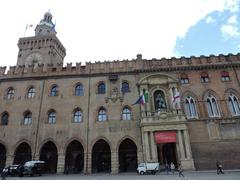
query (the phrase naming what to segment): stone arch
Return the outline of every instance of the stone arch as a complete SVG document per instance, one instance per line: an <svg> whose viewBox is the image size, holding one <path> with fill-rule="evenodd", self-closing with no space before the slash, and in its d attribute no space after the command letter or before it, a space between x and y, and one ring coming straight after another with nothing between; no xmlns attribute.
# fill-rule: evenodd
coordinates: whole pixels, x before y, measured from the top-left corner
<svg viewBox="0 0 240 180"><path fill-rule="evenodd" d="M41 146L40 153L40 159L41 161L45 161L44 172L47 173L56 173L57 171L58 152L58 150L56 144L52 141L47 141Z"/></svg>
<svg viewBox="0 0 240 180"><path fill-rule="evenodd" d="M127 137L126 136L123 140L122 138L120 142L119 140L118 148L118 152L119 172L125 172L132 171L136 171L137 166L138 162L137 157L138 148L135 142L131 139Z"/></svg>
<svg viewBox="0 0 240 180"><path fill-rule="evenodd" d="M236 96L238 96L236 97L240 99L240 94L237 90L232 88L229 88L225 90L224 93L224 97L226 101L228 98L229 93L232 93Z"/></svg>
<svg viewBox="0 0 240 180"><path fill-rule="evenodd" d="M0 170L2 173L2 170L5 166L6 161L7 149L5 145L0 141Z"/></svg>
<svg viewBox="0 0 240 180"><path fill-rule="evenodd" d="M66 148L65 155L65 164L64 171L66 174L71 173L79 173L83 171L84 163L84 148L81 142L75 139L74 139L69 143L68 144Z"/></svg>
<svg viewBox="0 0 240 180"><path fill-rule="evenodd" d="M16 149L15 148L14 157L13 164L23 164L28 161L32 160L32 151L31 147L28 143L24 141L25 142L22 142L19 144L18 145Z"/></svg>
<svg viewBox="0 0 240 180"><path fill-rule="evenodd" d="M169 79L170 82L173 82L178 83L178 79L172 76L172 75L162 73L159 73L155 74L151 74L144 77L138 81L138 84L141 84L145 82L143 81L151 77L156 77L161 76Z"/></svg>
<svg viewBox="0 0 240 180"><path fill-rule="evenodd" d="M111 172L111 148L108 142L102 138L98 138L97 142L96 140L92 147L92 171L93 173L102 172Z"/></svg>
<svg viewBox="0 0 240 180"><path fill-rule="evenodd" d="M217 100L221 100L221 96L217 95L219 94L214 91L210 89L208 89L204 91L202 95L202 100L205 101L205 99L208 94L212 94Z"/></svg>

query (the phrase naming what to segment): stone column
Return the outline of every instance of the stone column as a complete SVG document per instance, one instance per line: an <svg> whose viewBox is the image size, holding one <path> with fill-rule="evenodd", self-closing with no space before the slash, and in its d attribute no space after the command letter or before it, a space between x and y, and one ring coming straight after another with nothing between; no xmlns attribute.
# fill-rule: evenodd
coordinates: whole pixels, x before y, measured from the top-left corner
<svg viewBox="0 0 240 180"><path fill-rule="evenodd" d="M152 161L154 162L158 162L157 153L157 149L156 144L154 138L154 133L152 132L150 132L151 145L152 157Z"/></svg>
<svg viewBox="0 0 240 180"><path fill-rule="evenodd" d="M148 132L146 132L148 131L144 132L144 147L145 157L145 161L148 162L150 161L150 152L148 138Z"/></svg>
<svg viewBox="0 0 240 180"><path fill-rule="evenodd" d="M92 154L90 153L85 153L84 158L85 159L84 162L85 162L84 167L84 173L87 174L91 174L92 172Z"/></svg>
<svg viewBox="0 0 240 180"><path fill-rule="evenodd" d="M61 174L64 173L65 158L65 155L63 153L59 153L58 155L57 168L57 174Z"/></svg>
<svg viewBox="0 0 240 180"><path fill-rule="evenodd" d="M118 154L117 152L112 152L111 155L111 174L117 174L119 170L119 167Z"/></svg>
<svg viewBox="0 0 240 180"><path fill-rule="evenodd" d="M180 154L180 160L181 160L185 159L185 155L184 150L182 138L181 134L181 130L179 130L177 131L178 135L179 148Z"/></svg>
<svg viewBox="0 0 240 180"><path fill-rule="evenodd" d="M184 130L183 133L184 133L185 145L186 149L187 159L191 159L192 158L192 154L190 144L189 136L187 130Z"/></svg>
<svg viewBox="0 0 240 180"><path fill-rule="evenodd" d="M13 155L11 155L7 154L6 157L5 167L6 166L8 166L13 164Z"/></svg>

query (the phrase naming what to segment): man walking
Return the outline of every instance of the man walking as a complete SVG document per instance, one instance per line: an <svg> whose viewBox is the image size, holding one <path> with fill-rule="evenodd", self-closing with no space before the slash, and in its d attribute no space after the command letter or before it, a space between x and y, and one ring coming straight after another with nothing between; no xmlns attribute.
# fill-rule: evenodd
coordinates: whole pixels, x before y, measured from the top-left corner
<svg viewBox="0 0 240 180"><path fill-rule="evenodd" d="M183 170L181 165L180 162L178 167L179 177L185 177L183 174Z"/></svg>
<svg viewBox="0 0 240 180"><path fill-rule="evenodd" d="M222 165L217 159L216 164L217 170L217 174L224 174L224 172L222 170Z"/></svg>

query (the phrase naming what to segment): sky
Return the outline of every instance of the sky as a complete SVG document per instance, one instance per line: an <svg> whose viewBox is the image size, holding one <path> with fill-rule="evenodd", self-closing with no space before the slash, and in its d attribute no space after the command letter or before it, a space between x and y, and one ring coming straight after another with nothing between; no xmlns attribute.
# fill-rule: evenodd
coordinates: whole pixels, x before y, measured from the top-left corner
<svg viewBox="0 0 240 180"><path fill-rule="evenodd" d="M34 36L34 29L43 17L44 13L50 11L53 16L53 21L56 25L57 36L65 47L67 54L63 64L80 62L84 63L89 61L94 62L96 61L134 59L137 54L142 54L144 59L156 59L186 56L214 55L231 53L235 54L240 51L240 0L20 0L0 0L0 16L1 22L0 35L1 40L0 47L1 53L0 66L12 66L16 65L18 50L17 43L19 38L26 36ZM28 28L25 34L26 24L33 24L34 28Z"/></svg>

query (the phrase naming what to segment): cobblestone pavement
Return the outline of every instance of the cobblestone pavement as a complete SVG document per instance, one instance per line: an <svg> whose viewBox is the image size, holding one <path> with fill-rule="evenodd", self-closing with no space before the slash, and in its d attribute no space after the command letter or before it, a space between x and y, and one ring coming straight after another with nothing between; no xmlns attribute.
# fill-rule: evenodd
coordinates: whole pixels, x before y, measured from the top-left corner
<svg viewBox="0 0 240 180"><path fill-rule="evenodd" d="M179 179L186 180L184 179L191 180L240 180L240 171L228 171L221 175L217 175L215 171L207 171L203 172L184 172L185 178L182 177L178 177L178 173L177 172L173 175L171 174L167 175L164 173L159 173L155 175L139 175L136 173L122 173L117 175L103 174L83 175L84 174L74 175L45 175L38 177L8 177L5 179L14 180L55 180L59 179L61 180L65 179L72 180L181 180Z"/></svg>

